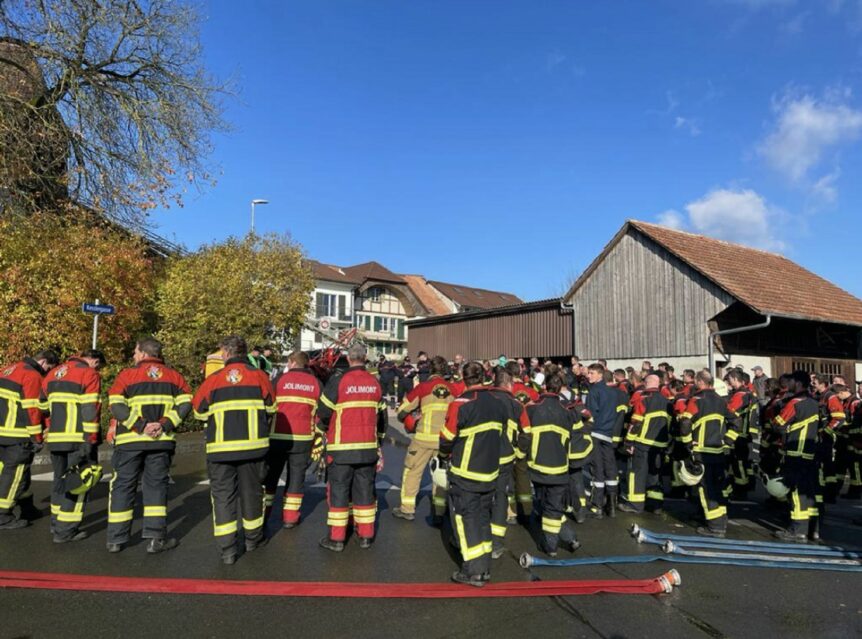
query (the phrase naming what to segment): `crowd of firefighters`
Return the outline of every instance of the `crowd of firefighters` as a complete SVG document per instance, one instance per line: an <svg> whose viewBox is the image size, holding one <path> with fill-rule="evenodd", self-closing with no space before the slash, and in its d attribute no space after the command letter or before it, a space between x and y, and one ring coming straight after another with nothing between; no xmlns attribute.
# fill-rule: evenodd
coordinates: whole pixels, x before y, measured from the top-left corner
<svg viewBox="0 0 862 639"><path fill-rule="evenodd" d="M847 499L862 498L862 399L844 380L797 371L774 380L733 367L719 381L707 370L685 370L678 379L672 365L643 363L641 370L609 370L604 360L585 366L573 357L570 366L532 360L474 362L419 354L417 365L406 362L394 373L399 381L397 417L412 436L403 467L400 505L391 511L395 517L412 522L425 468L432 467L432 524L441 526L447 513L452 527L451 541L463 558L452 579L479 587L489 581L491 560L503 556L507 525L528 522L535 508L541 528L540 550L549 555L578 548L574 524L624 513L661 512L666 493L692 497L701 507L703 536L725 536L729 499L746 497L760 473L772 500L786 509L789 525L775 534L788 541L818 540L824 510L849 480ZM327 483L327 532L319 545L334 552L343 551L351 528L362 549L373 544L377 515L375 483L394 390L385 358L375 375L368 371L365 346L354 344L346 353L348 368L336 371L323 383L310 368L307 353L291 352L283 370L268 371L269 359L238 336L229 336L207 363L207 376L194 395L182 375L164 362L161 343L151 337L136 342L132 366L120 372L108 391L108 407L115 424L107 519L107 551L120 553L129 542L139 486L142 494L142 534L149 553L164 552L179 544L167 534L169 473L179 426L190 416L205 423L206 461L213 506L213 531L225 565L236 562L241 544L248 553L266 544L265 526L274 505L280 478L286 476L280 519L285 529L299 525L307 471L314 462ZM0 370L0 530L23 528L41 513L32 500L30 467L36 454L47 444L53 468L50 512L52 541L61 544L88 537L80 527L89 491L100 480L101 353L92 349L61 363L55 353L46 349Z"/></svg>

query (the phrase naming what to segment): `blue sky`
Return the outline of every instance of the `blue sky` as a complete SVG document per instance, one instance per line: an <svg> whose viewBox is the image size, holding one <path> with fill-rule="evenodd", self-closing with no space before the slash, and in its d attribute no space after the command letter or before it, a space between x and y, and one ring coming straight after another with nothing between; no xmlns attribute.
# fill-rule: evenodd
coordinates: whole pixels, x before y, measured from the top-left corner
<svg viewBox="0 0 862 639"><path fill-rule="evenodd" d="M377 260L397 272L511 292L530 300L554 296L588 265L627 218L657 222L778 251L862 297L862 275L857 271L862 211L862 0L670 0L598 2L403 1L232 2L209 0L201 33L208 70L235 83L238 98L227 101L226 115L235 130L216 139L212 163L220 168L217 186L187 197L185 208L154 213L158 231L191 247L248 231L251 198L268 198L271 204L257 208L257 231L289 232L314 259L342 265Z"/></svg>

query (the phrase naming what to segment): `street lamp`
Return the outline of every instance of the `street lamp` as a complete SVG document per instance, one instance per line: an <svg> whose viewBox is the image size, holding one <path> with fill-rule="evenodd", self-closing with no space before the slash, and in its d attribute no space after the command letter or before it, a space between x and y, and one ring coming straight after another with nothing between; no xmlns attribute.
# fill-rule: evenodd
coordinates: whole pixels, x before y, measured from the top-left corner
<svg viewBox="0 0 862 639"><path fill-rule="evenodd" d="M264 205L269 203L269 201L264 199L253 199L251 202L251 233L254 233L255 211L255 205Z"/></svg>

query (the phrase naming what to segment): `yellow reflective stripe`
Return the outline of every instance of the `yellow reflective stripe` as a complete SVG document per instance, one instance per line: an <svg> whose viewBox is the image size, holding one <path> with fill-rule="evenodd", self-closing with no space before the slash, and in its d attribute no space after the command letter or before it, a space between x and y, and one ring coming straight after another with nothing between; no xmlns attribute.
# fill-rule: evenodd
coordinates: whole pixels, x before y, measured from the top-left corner
<svg viewBox="0 0 862 639"><path fill-rule="evenodd" d="M560 426L553 424L549 424L547 425L533 425L530 432L535 436L547 432L553 432L559 434L566 442L571 434L569 430ZM537 440L540 438L536 437L534 438Z"/></svg>
<svg viewBox="0 0 862 639"><path fill-rule="evenodd" d="M505 537L507 531L507 527L491 523L491 529L492 535L498 537Z"/></svg>
<svg viewBox="0 0 862 639"><path fill-rule="evenodd" d="M0 507L7 509L11 509L15 503L15 496L23 477L23 474L27 466L26 464L18 464L15 470L15 473L8 493L5 499L0 499ZM2 469L2 465L0 465L0 469Z"/></svg>
<svg viewBox="0 0 862 639"><path fill-rule="evenodd" d="M705 490L703 486L699 486L698 491L705 519L710 520L716 519L726 515L727 511L725 506L719 506L713 509L709 509Z"/></svg>
<svg viewBox="0 0 862 639"><path fill-rule="evenodd" d="M352 408L378 408L379 404L377 401L350 401L348 402L340 402L336 407L341 410Z"/></svg>
<svg viewBox="0 0 862 639"><path fill-rule="evenodd" d="M303 404L313 406L317 406L317 400L310 398L293 396L281 395L277 395L276 398L276 402L280 404L283 403L292 403Z"/></svg>
<svg viewBox="0 0 862 639"><path fill-rule="evenodd" d="M143 517L167 517L167 506L144 506L143 513Z"/></svg>
<svg viewBox="0 0 862 639"><path fill-rule="evenodd" d="M37 435L41 434L42 430L41 424L37 424L33 425L27 425L26 430L29 435Z"/></svg>
<svg viewBox="0 0 862 639"><path fill-rule="evenodd" d="M513 452L512 454L504 457L501 457L499 462L501 466L502 465L503 465L514 462L516 458L516 456Z"/></svg>
<svg viewBox="0 0 862 639"><path fill-rule="evenodd" d="M210 415L209 411L204 411L206 412L201 413L196 410L193 412L195 420L203 421L207 421Z"/></svg>
<svg viewBox="0 0 862 639"><path fill-rule="evenodd" d="M83 422L83 433L95 433L99 432L99 422Z"/></svg>
<svg viewBox="0 0 862 639"><path fill-rule="evenodd" d="M238 529L238 525L236 521L220 525L214 524L214 536L222 536L231 534L236 533Z"/></svg>
<svg viewBox="0 0 862 639"><path fill-rule="evenodd" d="M499 475L499 469L491 473L478 473L459 467L453 466L449 469L452 473L463 478L481 482L485 482L494 481Z"/></svg>
<svg viewBox="0 0 862 639"><path fill-rule="evenodd" d="M565 474L568 470L568 463L560 466L552 467L538 464L531 460L528 463L528 467L533 470L546 474L552 475Z"/></svg>
<svg viewBox="0 0 862 639"><path fill-rule="evenodd" d="M38 408L40 403L38 398L33 399L24 399L19 402L21 407L25 409Z"/></svg>
<svg viewBox="0 0 862 639"><path fill-rule="evenodd" d="M262 527L264 522L264 518L263 514L257 518L252 520L242 519L242 525L244 530L253 530Z"/></svg>
<svg viewBox="0 0 862 639"><path fill-rule="evenodd" d="M542 517L541 522L543 532L547 532L553 534L558 534L562 527L563 523L563 519L554 519L550 518Z"/></svg>
<svg viewBox="0 0 862 639"><path fill-rule="evenodd" d="M64 392L50 392L47 399L49 403L74 403L79 404L97 402L99 398L99 395L95 393L87 394L80 394Z"/></svg>
<svg viewBox="0 0 862 639"><path fill-rule="evenodd" d="M635 423L643 421L644 417L644 416L635 413L631 416L630 421L633 423Z"/></svg>
<svg viewBox="0 0 862 639"><path fill-rule="evenodd" d="M357 450L370 449L375 449L379 446L376 441L374 442L350 443L329 444L326 448L330 451Z"/></svg>
<svg viewBox="0 0 862 639"><path fill-rule="evenodd" d="M788 432L794 432L810 426L811 424L819 422L819 415L814 415L803 421L793 423L788 429Z"/></svg>
<svg viewBox="0 0 862 639"><path fill-rule="evenodd" d="M110 512L109 510L108 517L108 523L121 523L131 521L133 520L133 510L126 510L128 511Z"/></svg>
<svg viewBox="0 0 862 639"><path fill-rule="evenodd" d="M109 405L121 404L122 405L127 405L128 401L126 400L125 396L121 395L109 395Z"/></svg>
<svg viewBox="0 0 862 639"><path fill-rule="evenodd" d="M210 414L220 413L237 410L266 410L263 399L248 399L246 400L229 400L217 402L211 406L209 410Z"/></svg>
<svg viewBox="0 0 862 639"><path fill-rule="evenodd" d="M499 422L487 422L464 428L459 431L459 436L470 438L481 432L484 432L492 430L497 430L502 432L502 424Z"/></svg>
<svg viewBox="0 0 862 639"><path fill-rule="evenodd" d="M336 410L336 405L327 397L325 395L321 395L320 400L321 403L328 407L332 410Z"/></svg>
<svg viewBox="0 0 862 639"><path fill-rule="evenodd" d="M232 441L214 443L207 443L206 448L207 454L213 453L228 452L247 451L267 448L269 443L267 438L256 440Z"/></svg>
<svg viewBox="0 0 862 639"><path fill-rule="evenodd" d="M299 441L313 441L314 437L313 435L299 435L279 433L270 433L270 439L276 440Z"/></svg>
<svg viewBox="0 0 862 639"><path fill-rule="evenodd" d="M455 518L456 529L459 539L460 551L465 562L473 560L491 552L492 548L491 542L481 542L474 546L470 547L467 542L466 533L462 516L456 513Z"/></svg>
<svg viewBox="0 0 862 639"><path fill-rule="evenodd" d="M81 432L77 433L71 432L73 433L52 432L49 430L46 435L46 441L49 443L69 443L82 442L84 439L84 433Z"/></svg>
<svg viewBox="0 0 862 639"><path fill-rule="evenodd" d="M26 439L30 437L29 429L32 427L14 427L12 428L0 427L0 437L9 437ZM42 431L40 426L40 429L33 434L37 434Z"/></svg>
<svg viewBox="0 0 862 639"><path fill-rule="evenodd" d="M629 502L636 503L641 503L645 502L645 495L642 493L637 493L635 486L635 472L629 472L628 479L628 493L627 498Z"/></svg>
<svg viewBox="0 0 862 639"><path fill-rule="evenodd" d="M118 435L115 440L115 445L122 445L130 443L151 443L169 441L174 442L175 438L173 434L166 434L164 433L157 438L152 438L146 435L131 432Z"/></svg>

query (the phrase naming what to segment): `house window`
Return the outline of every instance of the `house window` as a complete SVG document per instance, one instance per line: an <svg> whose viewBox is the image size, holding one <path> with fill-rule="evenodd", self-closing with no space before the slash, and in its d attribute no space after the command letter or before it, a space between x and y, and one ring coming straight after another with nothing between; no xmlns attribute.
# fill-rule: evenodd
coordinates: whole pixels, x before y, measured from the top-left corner
<svg viewBox="0 0 862 639"><path fill-rule="evenodd" d="M374 302L379 302L383 291L380 287L372 287L367 291L366 296L367 298Z"/></svg>
<svg viewBox="0 0 862 639"><path fill-rule="evenodd" d="M366 331L370 331L371 329L371 316L369 315L365 315L363 316L364 320L364 327Z"/></svg>
<svg viewBox="0 0 862 639"><path fill-rule="evenodd" d="M378 332L382 331L382 322L383 318L379 316L374 316L374 332Z"/></svg>
<svg viewBox="0 0 862 639"><path fill-rule="evenodd" d="M327 317L332 317L337 316L337 296L333 294L321 293L316 293L316 318Z"/></svg>

